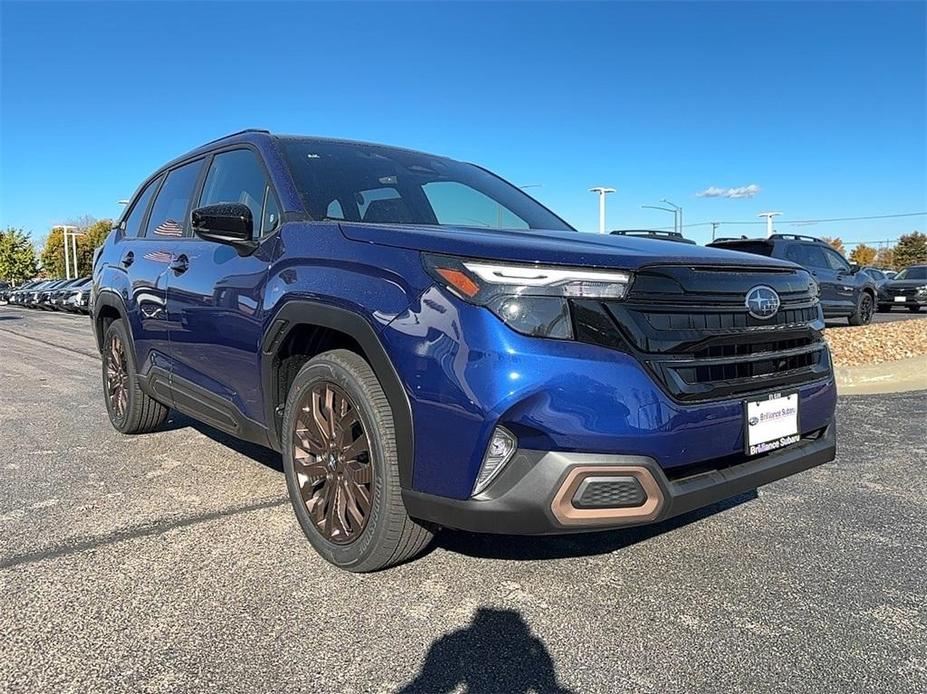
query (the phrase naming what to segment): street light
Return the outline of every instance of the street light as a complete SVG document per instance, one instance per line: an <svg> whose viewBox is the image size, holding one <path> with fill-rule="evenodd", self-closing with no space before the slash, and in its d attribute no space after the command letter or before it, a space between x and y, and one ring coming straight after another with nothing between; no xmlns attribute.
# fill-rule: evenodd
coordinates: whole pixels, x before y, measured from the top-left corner
<svg viewBox="0 0 927 694"><path fill-rule="evenodd" d="M674 216L674 233L677 226L676 218L677 220L677 211L669 208L649 205L641 205L642 208L660 210L672 213Z"/></svg>
<svg viewBox="0 0 927 694"><path fill-rule="evenodd" d="M606 227L605 198L607 194L616 192L617 189L605 187L595 187L588 189L592 192L598 193L599 197L599 234L605 234Z"/></svg>
<svg viewBox="0 0 927 694"><path fill-rule="evenodd" d="M773 217L780 216L784 213L780 212L762 212L757 217L766 218L767 226L767 230L766 237L768 238L772 235L773 231Z"/></svg>
<svg viewBox="0 0 927 694"><path fill-rule="evenodd" d="M66 278L71 280L71 264L68 239L69 234L73 234L72 238L73 252L75 271L76 278L77 257L76 252L76 241L73 240L78 234L76 225L53 225L52 230L59 228L63 230L63 242L65 258L66 272ZM73 232L69 230L75 230Z"/></svg>
<svg viewBox="0 0 927 694"><path fill-rule="evenodd" d="M659 201L671 206L678 215L678 231L681 235L683 231L683 208L665 199Z"/></svg>

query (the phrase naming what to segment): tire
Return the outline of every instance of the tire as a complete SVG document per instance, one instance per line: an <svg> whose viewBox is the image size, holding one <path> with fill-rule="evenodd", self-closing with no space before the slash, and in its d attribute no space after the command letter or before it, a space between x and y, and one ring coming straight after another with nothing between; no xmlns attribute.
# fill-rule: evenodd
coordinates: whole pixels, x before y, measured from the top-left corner
<svg viewBox="0 0 927 694"><path fill-rule="evenodd" d="M921 308L922 307L918 305L916 306L909 306L907 307L910 312L915 313L919 312Z"/></svg>
<svg viewBox="0 0 927 694"><path fill-rule="evenodd" d="M849 324L853 326L865 325L871 323L874 310L874 297L867 291L862 291L859 297L856 310L848 319Z"/></svg>
<svg viewBox="0 0 927 694"><path fill-rule="evenodd" d="M892 308L890 304L884 304L880 303L877 307L878 312L882 313L886 313L890 312Z"/></svg>
<svg viewBox="0 0 927 694"><path fill-rule="evenodd" d="M392 412L382 387L367 362L357 354L346 350L331 350L310 360L299 370L288 393L283 422L282 451L288 492L297 519L310 543L322 557L339 568L354 572L376 571L405 561L422 552L433 536L432 531L408 517L401 496L396 438ZM337 426L329 416L333 410L340 411ZM363 440L367 448L358 454L357 447Z"/></svg>
<svg viewBox="0 0 927 694"><path fill-rule="evenodd" d="M152 432L161 426L169 414L169 409L143 392L140 388L136 365L128 332L122 320L114 320L108 327L104 335L102 355L102 374L104 398L110 420L114 428L125 434L139 434Z"/></svg>

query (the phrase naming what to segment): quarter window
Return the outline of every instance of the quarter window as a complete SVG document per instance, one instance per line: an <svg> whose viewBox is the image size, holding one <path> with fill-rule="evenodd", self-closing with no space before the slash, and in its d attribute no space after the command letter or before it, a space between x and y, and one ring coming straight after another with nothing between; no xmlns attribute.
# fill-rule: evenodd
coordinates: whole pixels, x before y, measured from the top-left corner
<svg viewBox="0 0 927 694"><path fill-rule="evenodd" d="M220 153L214 157L207 176L199 202L199 206L221 203L239 203L247 205L251 211L254 224L254 231L258 235L272 231L279 224L279 212L273 192L268 183L262 167L253 151L249 149L241 149Z"/></svg>
<svg viewBox="0 0 927 694"><path fill-rule="evenodd" d="M143 191L138 195L125 222L124 235L127 237L138 237L144 216L148 209L149 203L161 180L160 176L147 185Z"/></svg>
<svg viewBox="0 0 927 694"><path fill-rule="evenodd" d="M180 238L188 227L187 212L194 188L204 161L198 160L174 169L169 173L155 200L147 226L146 237L171 237Z"/></svg>

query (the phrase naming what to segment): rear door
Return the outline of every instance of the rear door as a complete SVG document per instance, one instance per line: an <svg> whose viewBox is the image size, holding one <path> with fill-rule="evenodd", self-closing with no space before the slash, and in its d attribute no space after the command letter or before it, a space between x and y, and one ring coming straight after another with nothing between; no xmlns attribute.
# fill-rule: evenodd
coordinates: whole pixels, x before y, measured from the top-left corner
<svg viewBox="0 0 927 694"><path fill-rule="evenodd" d="M176 248L174 268L167 275L167 291L174 400L185 396L197 416L221 428L234 430L241 422L233 421L239 414L263 424L259 354L259 347L263 332L263 299L270 259L278 237L270 235L279 225L279 206L259 154L250 148L240 147L216 153L211 159L201 191L193 208L218 203L245 203L251 210L254 222L254 238L263 241L253 254L242 256L231 246L201 239L187 232Z"/></svg>
<svg viewBox="0 0 927 694"><path fill-rule="evenodd" d="M137 238L132 238L135 208L127 220L125 237L121 242L121 262L128 276L131 297L127 302L139 371L146 376L152 367L159 367L169 374L170 366L166 302L167 276L173 257L175 246L182 237L191 197L204 163L203 158L173 168L155 182L156 186L149 197L151 203L146 205L147 211L140 211L141 218ZM147 189L139 197L139 207L148 193Z"/></svg>
<svg viewBox="0 0 927 694"><path fill-rule="evenodd" d="M788 244L786 251L785 258L802 266L812 274L820 287L820 300L825 314L830 315L840 312L841 308L838 294L836 273L828 261L821 244L800 242Z"/></svg>

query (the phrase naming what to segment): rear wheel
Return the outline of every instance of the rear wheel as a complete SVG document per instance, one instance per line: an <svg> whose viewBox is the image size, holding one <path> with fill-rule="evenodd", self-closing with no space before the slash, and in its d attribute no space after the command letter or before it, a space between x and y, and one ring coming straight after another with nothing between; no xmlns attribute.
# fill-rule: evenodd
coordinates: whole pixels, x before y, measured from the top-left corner
<svg viewBox="0 0 927 694"><path fill-rule="evenodd" d="M102 356L102 370L105 402L111 423L119 431L126 434L150 433L162 425L169 413L169 409L146 394L140 389L136 366L127 331L121 320L114 320L108 327L104 336Z"/></svg>
<svg viewBox="0 0 927 694"><path fill-rule="evenodd" d="M874 301L872 295L867 291L863 291L858 300L857 309L855 313L849 317L849 324L854 326L870 324L874 310Z"/></svg>
<svg viewBox="0 0 927 694"><path fill-rule="evenodd" d="M392 411L376 376L363 358L348 350L334 350L310 359L297 374L288 394L283 423L283 458L289 495L298 521L313 547L327 560L338 567L355 572L373 571L399 563L419 553L430 541L433 532L408 517L402 500Z"/></svg>

